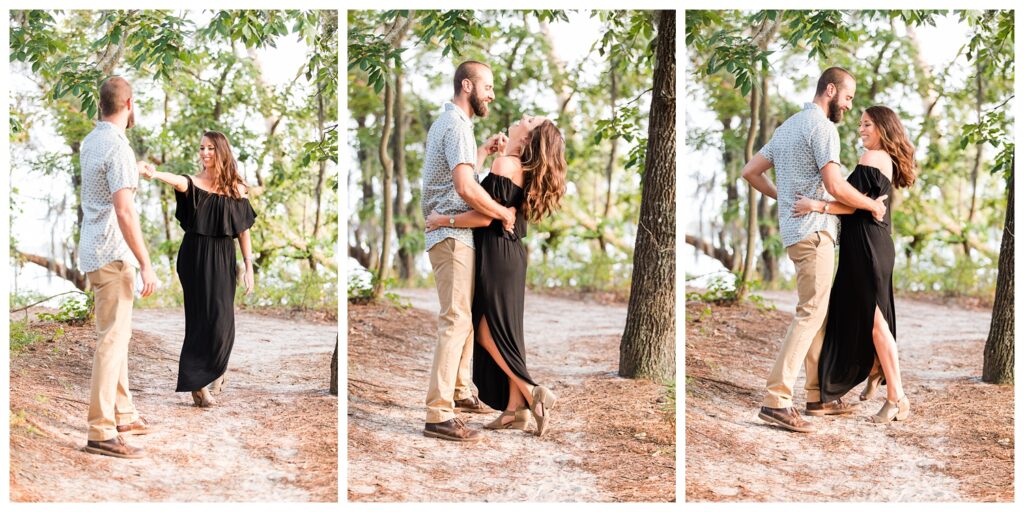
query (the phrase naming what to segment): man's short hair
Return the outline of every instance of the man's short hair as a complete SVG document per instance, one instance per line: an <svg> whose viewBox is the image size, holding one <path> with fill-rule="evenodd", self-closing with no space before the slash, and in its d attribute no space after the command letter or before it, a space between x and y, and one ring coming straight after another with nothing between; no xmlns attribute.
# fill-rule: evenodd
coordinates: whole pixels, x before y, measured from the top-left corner
<svg viewBox="0 0 1024 512"><path fill-rule="evenodd" d="M835 84L838 90L840 83L848 77L849 79L854 80L854 76L850 72L843 68L834 66L827 69L823 72L818 81L815 96L820 96L824 94L829 84Z"/></svg>
<svg viewBox="0 0 1024 512"><path fill-rule="evenodd" d="M468 79L474 82L480 75L481 69L491 69L488 65L481 62L469 60L462 63L458 66L455 73L453 82L454 88L454 94L457 96L461 92L463 80Z"/></svg>
<svg viewBox="0 0 1024 512"><path fill-rule="evenodd" d="M125 108L126 101L132 97L132 91L130 83L122 77L118 76L112 76L103 82L100 88L100 113L102 117L108 117L116 114Z"/></svg>

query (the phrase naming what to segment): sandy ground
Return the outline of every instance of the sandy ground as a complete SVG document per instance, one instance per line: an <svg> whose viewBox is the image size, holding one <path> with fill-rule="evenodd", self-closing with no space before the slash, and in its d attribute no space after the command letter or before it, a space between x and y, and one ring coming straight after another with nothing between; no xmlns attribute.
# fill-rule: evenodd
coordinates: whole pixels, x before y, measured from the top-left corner
<svg viewBox="0 0 1024 512"><path fill-rule="evenodd" d="M533 377L559 395L559 402L551 413L551 427L544 437L534 437L532 421L530 431L484 431L484 439L477 443L456 443L424 437L424 397L435 344L437 300L434 290L402 290L398 293L414 307L405 309L384 305L349 305L348 498L353 501L670 501L675 499L675 464L674 411L667 411L664 385L616 378L619 339L625 322L626 306L621 304L608 305L528 293L524 316L528 366ZM470 426L479 428L498 414L461 414Z"/></svg>
<svg viewBox="0 0 1024 512"><path fill-rule="evenodd" d="M65 327L64 335L11 357L11 500L20 501L337 501L337 398L327 393L331 357L337 334L336 324L283 319L244 312L236 314L236 338L226 384L215 408L195 408L188 393L174 393L178 354L184 333L183 314L180 310L135 310L129 360L130 385L137 409L161 430L150 435L129 437L129 442L147 449L147 459L128 460L92 455L84 452L91 366L95 338L93 326Z"/></svg>
<svg viewBox="0 0 1024 512"><path fill-rule="evenodd" d="M722 306L693 302L687 303L686 494L688 501L1013 501L1013 387L982 384L979 380L990 315L987 311L897 298L897 330L904 386L912 405L912 415L907 421L875 426L866 419L883 404L884 393L863 404L860 412L848 416L809 418L818 430L813 434L796 434L766 425L756 417L765 381L794 310L796 293L767 293L765 297L776 304L779 311L764 311L751 306ZM797 382L795 405L804 408L803 375ZM858 402L859 385L847 398Z"/></svg>

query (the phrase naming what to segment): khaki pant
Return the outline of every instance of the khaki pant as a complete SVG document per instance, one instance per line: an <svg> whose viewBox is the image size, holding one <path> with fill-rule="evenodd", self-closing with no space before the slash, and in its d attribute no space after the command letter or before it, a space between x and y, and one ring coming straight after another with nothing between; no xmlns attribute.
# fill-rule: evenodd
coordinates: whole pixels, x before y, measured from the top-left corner
<svg viewBox="0 0 1024 512"><path fill-rule="evenodd" d="M475 253L473 249L452 238L447 238L433 246L428 252L435 278L440 306L437 335L438 339L430 375L426 402L427 408L426 423L439 423L455 418L454 401L472 397L472 377L471 360L474 341L471 309L475 274Z"/></svg>
<svg viewBox="0 0 1024 512"><path fill-rule="evenodd" d="M834 266L835 246L831 235L825 231L819 231L808 236L799 242L787 248L787 253L796 266L798 301L796 313L783 342L779 355L767 380L766 388L767 394L763 402L764 407L785 408L793 405L793 391L802 361L806 375L805 388L808 402L820 401L820 388L818 374L818 362L824 335Z"/></svg>
<svg viewBox="0 0 1024 512"><path fill-rule="evenodd" d="M128 374L128 349L131 332L135 268L119 260L110 263L97 270L87 274L94 290L95 318L97 341L91 379L91 392L88 419L88 440L95 441L109 440L117 436L116 426L131 423L138 419L129 389Z"/></svg>

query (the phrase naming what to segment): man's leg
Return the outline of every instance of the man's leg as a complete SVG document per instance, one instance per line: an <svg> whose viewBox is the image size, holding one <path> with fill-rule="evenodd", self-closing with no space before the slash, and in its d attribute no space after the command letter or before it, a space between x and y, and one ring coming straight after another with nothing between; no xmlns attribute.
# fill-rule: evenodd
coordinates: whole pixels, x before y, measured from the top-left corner
<svg viewBox="0 0 1024 512"><path fill-rule="evenodd" d="M117 425L128 425L139 419L129 388L128 369L128 344L123 351L117 383L117 390L115 402L115 417ZM123 316L118 318L118 322L123 322L127 327L129 333L131 332L132 314L132 302L129 301L127 311ZM135 283L135 269L129 265L124 265L125 278L131 283Z"/></svg>
<svg viewBox="0 0 1024 512"><path fill-rule="evenodd" d="M471 323L468 334L463 342L455 383L454 400L473 399L472 370L472 360L474 345L474 327ZM469 293L461 293L456 302L462 302L468 313L472 323L472 309L473 294L475 287L475 251L462 244L456 244L457 257L463 261L462 267L468 267L468 285L465 285L465 290Z"/></svg>
<svg viewBox="0 0 1024 512"><path fill-rule="evenodd" d="M472 326L471 297L475 259L473 249L449 237L432 247L428 254L433 268L440 306L438 321L438 339L431 371L426 402L427 408L426 423L442 423L454 418L454 396L456 381L467 340L472 344Z"/></svg>
<svg viewBox="0 0 1024 512"><path fill-rule="evenodd" d="M834 245L827 233L816 232L786 249L796 268L798 303L795 316L789 327L773 369L768 378L763 406L775 409L792 407L793 389L801 364L805 363L819 332L824 328L834 263ZM814 372L817 371L817 352L813 360ZM815 372L814 383L816 394L817 380Z"/></svg>
<svg viewBox="0 0 1024 512"><path fill-rule="evenodd" d="M116 412L122 368L127 362L128 345L131 334L131 314L133 298L134 274L123 261L115 261L88 275L94 289L94 301L97 338L91 381L88 440L92 442L108 441L117 437L116 422ZM129 449L118 455L116 446L114 454L100 449L101 453L118 456L138 455L138 450Z"/></svg>
<svg viewBox="0 0 1024 512"><path fill-rule="evenodd" d="M824 313L818 330L814 333L811 344L804 359L806 402L820 402L820 385L818 371L818 362L827 325L827 317L834 267L835 246L834 241L829 233L821 230L822 243L816 248L817 252L815 259L815 276L828 276L827 281L823 287L823 295L815 300L820 301L818 309Z"/></svg>

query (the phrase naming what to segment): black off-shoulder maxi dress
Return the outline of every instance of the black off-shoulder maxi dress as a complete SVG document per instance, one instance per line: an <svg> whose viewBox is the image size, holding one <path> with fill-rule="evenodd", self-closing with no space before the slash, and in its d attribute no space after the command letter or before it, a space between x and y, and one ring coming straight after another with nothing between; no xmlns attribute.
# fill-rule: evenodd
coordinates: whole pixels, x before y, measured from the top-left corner
<svg viewBox="0 0 1024 512"><path fill-rule="evenodd" d="M888 324L892 337L896 337L895 311L892 286L892 278L895 256L891 224L891 209L887 210L883 222L876 221L870 213L864 210L841 216L838 268L830 295L826 330L819 360L819 373L821 400L825 402L840 398L868 377L876 356L872 333L876 306ZM886 201L887 209L891 199L892 185L889 178L877 168L860 164L849 176L848 182L865 195L873 199L883 195L891 195Z"/></svg>
<svg viewBox="0 0 1024 512"><path fill-rule="evenodd" d="M522 239L527 233L522 207L525 196L524 190L507 177L491 173L480 184L500 205L517 209L514 233L507 232L500 221L494 220L489 226L473 229L475 251L476 271L472 311L474 329L473 380L478 389L480 400L495 410L503 410L508 406L509 386L508 377L479 342L481 318L486 318L491 335L498 350L509 368L519 377L532 385L536 385L526 369L523 324L524 301L527 263L527 254Z"/></svg>
<svg viewBox="0 0 1024 512"><path fill-rule="evenodd" d="M184 296L185 322L185 336L180 357L176 392L197 391L214 381L226 371L234 340L234 297L236 289L237 266L234 239L254 224L256 214L247 198L237 199L209 192L195 186L187 175L188 187L185 192L176 192L177 209L175 215L185 233L179 249L176 265Z"/></svg>

